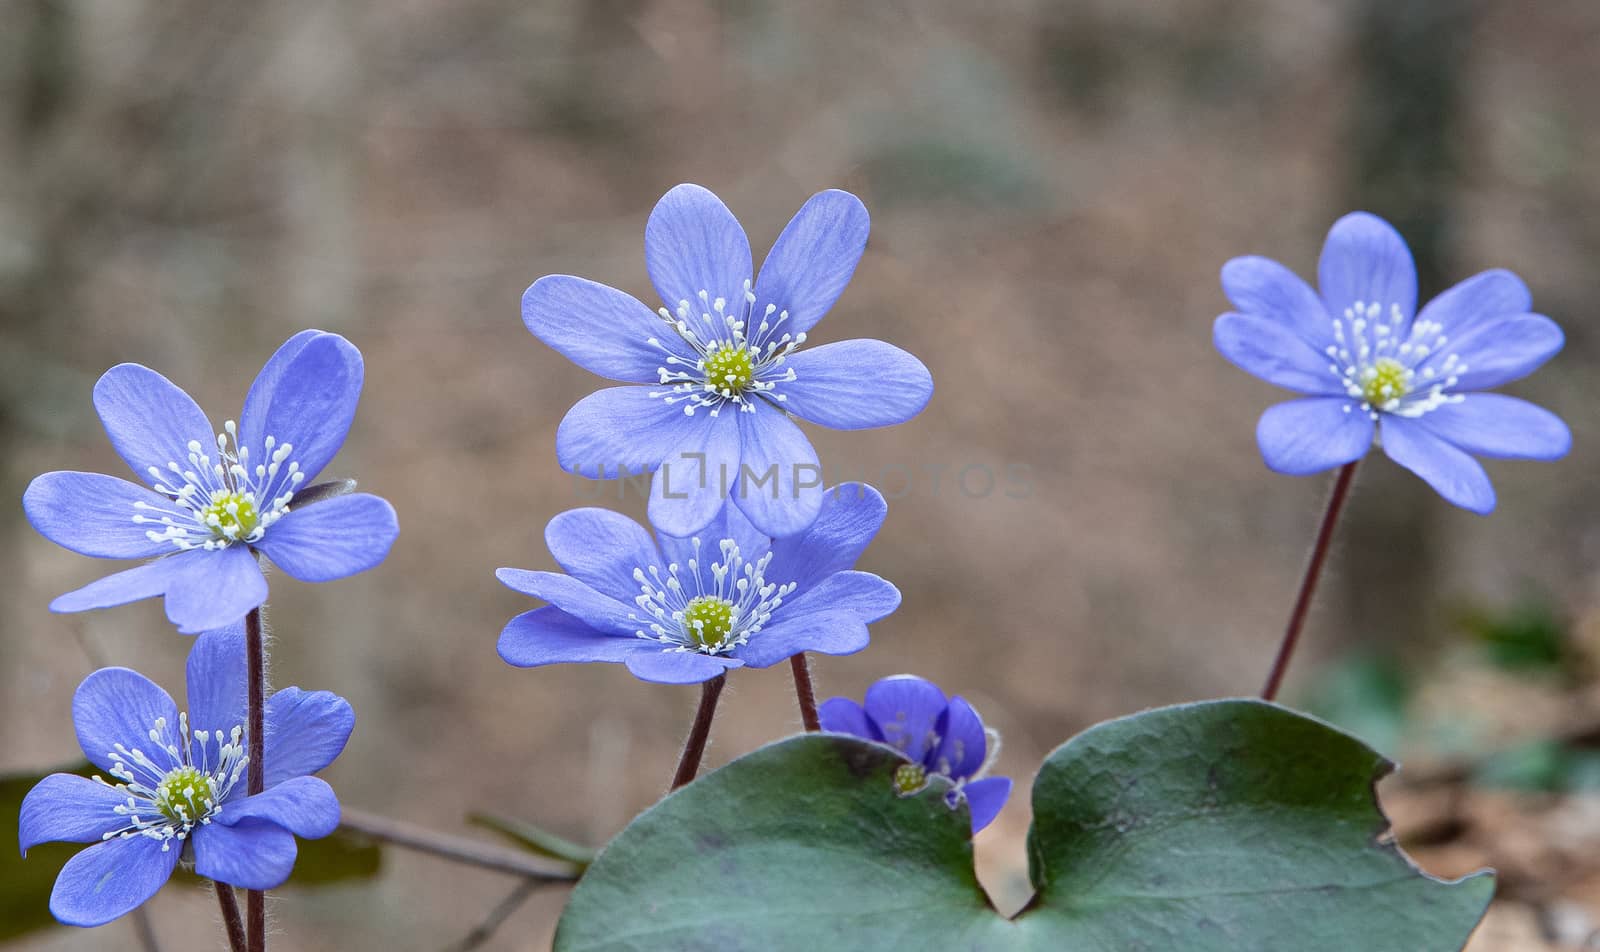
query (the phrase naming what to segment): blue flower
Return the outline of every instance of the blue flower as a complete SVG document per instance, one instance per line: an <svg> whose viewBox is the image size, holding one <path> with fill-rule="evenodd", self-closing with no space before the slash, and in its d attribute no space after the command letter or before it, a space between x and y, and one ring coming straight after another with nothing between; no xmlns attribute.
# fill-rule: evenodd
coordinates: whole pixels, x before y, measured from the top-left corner
<svg viewBox="0 0 1600 952"><path fill-rule="evenodd" d="M955 783L946 798L953 810L963 798L968 805L974 835L997 817L1012 789L1010 778L983 776L998 754L998 737L986 731L977 712L960 695L947 698L938 686L920 677L901 675L881 679L868 689L862 705L841 696L824 701L818 712L822 729L887 744L900 752L910 761L896 772L895 785L902 794L922 789L931 773L943 776Z"/></svg>
<svg viewBox="0 0 1600 952"><path fill-rule="evenodd" d="M864 205L850 193L830 189L810 198L781 233L753 283L750 243L735 217L715 195L700 186L679 185L662 197L649 218L645 236L646 265L654 287L667 306L656 312L622 291L566 274L540 278L523 295L523 320L534 335L582 367L602 376L641 385L600 390L574 405L558 428L557 455L564 470L597 478L655 471L649 506L651 524L672 535L691 536L709 524L730 492L750 522L769 537L790 535L806 529L821 507L822 478L817 456L791 415L839 430L878 427L904 422L921 411L932 395L928 370L910 354L878 340L849 340L797 351L849 282L867 241L869 222Z"/></svg>
<svg viewBox="0 0 1600 952"><path fill-rule="evenodd" d="M1279 472L1301 476L1356 461L1377 441L1392 460L1421 477L1451 503L1482 515L1495 508L1495 492L1475 456L1553 460L1567 454L1572 440L1567 426L1552 413L1514 397L1478 392L1508 383L1534 371L1558 352L1565 342L1560 328L1548 318L1531 312L1530 292L1518 277L1502 269L1483 272L1445 291L1417 312L1417 276L1409 248L1389 223L1359 211L1341 218L1329 232L1319 263L1320 295L1282 265L1261 257L1235 258L1222 268L1222 285L1237 311L1218 318L1214 331L1215 346L1229 361L1264 380L1308 396L1267 409L1257 427L1258 442L1267 466Z"/></svg>
<svg viewBox="0 0 1600 952"><path fill-rule="evenodd" d="M185 634L231 625L266 600L268 588L255 554L264 554L288 574L303 581L328 581L369 569L384 559L399 530L390 504L368 493L337 496L307 506L296 505L296 494L317 475L341 447L352 421L364 375L359 351L341 336L312 330L295 335L272 356L252 385L237 424L230 419L219 434L193 400L165 377L139 364L123 364L110 369L94 387L94 403L115 450L150 488L110 476L77 472L51 472L35 478L24 495L24 508L33 527L51 541L86 556L121 559L166 556L107 577L54 600L51 610L69 612L109 607L163 594L168 618Z"/></svg>
<svg viewBox="0 0 1600 952"><path fill-rule="evenodd" d="M329 765L343 749L355 722L349 703L330 693L287 688L270 695L265 708L265 791L246 797L246 654L242 625L197 637L187 663L188 711L181 714L171 696L147 678L127 668L106 668L89 675L74 694L73 712L78 740L86 757L112 779L53 773L31 789L20 808L19 837L22 851L47 841L92 843L62 867L49 906L58 920L74 926L94 926L109 922L145 902L166 882L186 848L198 875L246 889L273 889L288 877L296 856L295 836L318 838L330 834L339 824L340 808L331 787L311 774Z"/></svg>
<svg viewBox="0 0 1600 952"><path fill-rule="evenodd" d="M701 535L685 538L650 534L632 520L607 510L588 508L569 511L554 518L545 531L550 552L568 574L502 568L496 575L509 588L551 603L511 619L499 639L499 654L510 664L527 667L566 662L622 662L641 680L673 684L702 682L736 666L767 667L806 650L843 656L868 645L868 624L889 614L899 605L899 593L887 580L851 568L881 526L887 509L882 497L868 485L847 483L826 491L819 516L805 533L774 540L758 532L732 503L727 504Z"/></svg>

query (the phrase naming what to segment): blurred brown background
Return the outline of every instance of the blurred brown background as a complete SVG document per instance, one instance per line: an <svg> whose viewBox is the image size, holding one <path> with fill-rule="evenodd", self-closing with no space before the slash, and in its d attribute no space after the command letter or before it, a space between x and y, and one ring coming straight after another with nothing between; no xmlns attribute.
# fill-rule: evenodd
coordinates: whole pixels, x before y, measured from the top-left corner
<svg viewBox="0 0 1600 952"><path fill-rule="evenodd" d="M496 566L554 567L541 541L545 521L594 494L555 466L554 429L568 406L601 383L534 340L519 321L519 294L541 274L575 272L652 298L642 261L642 227L656 197L682 180L710 186L741 216L759 259L795 208L825 186L854 190L873 212L873 237L853 284L812 339L886 338L923 358L937 387L925 414L892 431L809 432L830 472L884 482L891 518L862 565L900 585L906 600L861 655L817 662L821 693L857 693L880 675L914 670L970 697L1007 738L1000 771L1026 781L1047 751L1092 721L1154 705L1258 690L1323 499L1324 481L1269 474L1253 444L1257 414L1282 394L1225 364L1209 343L1224 260L1254 251L1311 276L1326 227L1351 207L1385 214L1413 242L1425 296L1490 265L1515 269L1570 336L1562 356L1511 391L1555 409L1573 426L1577 449L1560 464L1489 463L1502 502L1487 520L1451 508L1383 458L1366 466L1287 699L1304 703L1347 656L1379 657L1452 699L1443 717L1515 733L1551 729L1594 697L1582 677L1435 679L1464 667L1460 617L1534 598L1579 641L1594 627L1600 512L1592 487L1600 201L1600 5L1566 2L996 2L680 0L424 0L240 3L211 0L12 0L0 41L0 497L17 501L31 476L57 468L122 473L89 403L93 379L121 360L148 364L185 386L220 423L279 342L311 325L347 335L367 357L367 388L351 439L331 470L394 502L403 534L385 566L321 587L273 579L274 683L337 690L354 703L360 724L330 779L345 802L460 833L465 811L484 806L599 843L662 792L696 692L637 683L619 666L511 669L493 651L500 625L533 604L493 581ZM51 616L48 600L112 570L39 539L14 504L0 508L0 770L39 769L74 755L69 695L93 663L129 664L177 690L188 640L171 632L157 602L83 616ZM375 882L277 896L278 948L439 949L458 941L512 885L501 877L391 850ZM736 675L714 735L713 765L797 727L786 671ZM1550 923L1600 893L1594 870L1538 876L1542 899L1506 913L1493 949L1579 947L1585 928ZM977 851L1003 906L1021 896L1028 797L1019 792ZM167 948L220 948L213 903L192 888L168 888L148 909ZM485 948L543 948L564 895L547 889L522 908ZM52 931L23 946L51 950L131 947L130 924ZM1008 467L1027 468L1027 499L1006 497ZM1563 836L1598 836L1595 812Z"/></svg>

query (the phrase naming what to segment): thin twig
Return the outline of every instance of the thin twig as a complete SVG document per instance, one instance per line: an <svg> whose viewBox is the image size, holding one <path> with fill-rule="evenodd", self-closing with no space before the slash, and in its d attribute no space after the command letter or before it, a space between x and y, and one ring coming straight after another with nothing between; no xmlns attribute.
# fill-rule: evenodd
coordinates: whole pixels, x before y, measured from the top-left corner
<svg viewBox="0 0 1600 952"><path fill-rule="evenodd" d="M1329 550L1334 529L1349 492L1359 460L1341 466L1330 495L1292 611L1276 657L1261 695L1262 700L1273 701L1277 696L1303 627Z"/></svg>
<svg viewBox="0 0 1600 952"><path fill-rule="evenodd" d="M726 674L719 674L703 683L699 707L670 789L675 790L691 782L697 774L710 732L719 696L726 682Z"/></svg>
<svg viewBox="0 0 1600 952"><path fill-rule="evenodd" d="M806 654L802 652L790 657L790 662L799 706L804 727L807 732L815 732L820 730L820 726L814 689Z"/></svg>
<svg viewBox="0 0 1600 952"><path fill-rule="evenodd" d="M264 791L264 753L265 653L260 610L258 606L248 613L245 620L246 635L248 695L248 764L247 793L252 796ZM265 896L262 890L247 890L246 895L247 952L265 952Z"/></svg>
<svg viewBox="0 0 1600 952"><path fill-rule="evenodd" d="M438 856L468 865L538 880L556 882L568 882L578 879L576 869L564 866L546 865L525 852L436 831L404 821L346 807L342 810L341 827L366 837Z"/></svg>
<svg viewBox="0 0 1600 952"><path fill-rule="evenodd" d="M537 879L527 878L522 881L503 899L493 908L485 919L477 925L458 943L450 947L446 952L469 952L480 947L491 938L496 930L527 901L536 890L549 883Z"/></svg>
<svg viewBox="0 0 1600 952"><path fill-rule="evenodd" d="M235 952L245 952L247 945L246 930L242 919L233 887L224 882L214 882L213 884L231 949Z"/></svg>

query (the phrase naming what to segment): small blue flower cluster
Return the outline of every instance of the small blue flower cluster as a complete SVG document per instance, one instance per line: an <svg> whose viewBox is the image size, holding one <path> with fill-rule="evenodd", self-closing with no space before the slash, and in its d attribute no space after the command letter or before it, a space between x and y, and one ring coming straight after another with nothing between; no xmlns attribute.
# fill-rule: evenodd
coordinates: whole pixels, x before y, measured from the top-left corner
<svg viewBox="0 0 1600 952"><path fill-rule="evenodd" d="M853 568L888 514L883 495L861 482L823 487L818 457L795 420L846 430L896 425L917 416L932 397L932 376L917 358L883 341L849 340L806 349L807 335L842 295L865 250L870 222L861 201L840 190L813 195L783 230L757 274L744 230L715 194L682 184L659 200L645 227L645 266L663 306L655 309L614 288L565 274L538 279L522 298L522 320L535 336L588 371L625 383L584 397L563 418L555 447L562 468L587 477L652 474L648 528L608 509L576 508L550 520L544 538L562 573L500 568L501 583L547 604L513 617L498 637L499 656L520 668L570 662L619 662L644 682L717 686L731 670L793 662L801 708L810 725L889 746L903 759L893 785L907 795L943 776L951 809L968 809L974 834L997 817L1012 790L1009 778L986 776L999 744L967 701L911 675L878 680L860 702L838 697L814 707L804 654L848 655L868 647L868 626L896 610L901 594L885 579ZM88 557L151 560L56 598L51 609L75 613L162 595L170 622L196 638L188 660L186 711L149 679L123 667L97 670L78 687L72 711L82 752L102 775L52 774L26 796L18 832L22 850L52 839L91 844L60 871L50 908L62 922L89 927L115 919L153 896L183 859L214 881L257 891L281 885L295 861L295 837L325 837L340 823L339 801L315 776L342 752L355 721L349 703L330 693L264 689L260 610L269 595L262 558L303 582L335 580L379 565L399 533L393 508L345 482L313 483L345 441L363 382L361 354L339 335L307 330L284 343L253 382L238 418L217 429L185 393L155 371L130 363L111 368L94 387L94 402L112 444L140 482L71 471L38 476L23 496L28 519L44 537ZM1562 348L1561 329L1532 310L1528 289L1511 273L1492 270L1461 283L1418 310L1415 266L1401 237L1380 218L1356 212L1335 224L1320 259L1318 291L1267 258L1235 258L1221 272L1234 311L1216 319L1214 345L1237 366L1305 397L1266 410L1256 431L1267 466L1294 475L1353 465L1375 445L1459 507L1487 514L1496 496L1476 456L1554 459L1568 452L1572 436L1557 416L1515 398L1482 392L1529 374Z"/></svg>
<svg viewBox="0 0 1600 952"><path fill-rule="evenodd" d="M819 460L793 417L844 430L897 425L920 413L932 396L932 376L917 358L881 340L848 340L802 351L808 334L840 297L864 252L869 229L867 210L855 196L833 189L809 198L781 233L754 280L749 240L735 217L713 193L696 185L679 185L659 200L645 228L648 276L665 305L654 311L623 291L561 274L536 280L523 297L523 320L534 335L589 371L634 384L597 391L569 410L557 433L557 458L569 473L654 473L648 512L655 534L606 509L580 509L558 515L545 530L548 549L566 574L500 569L501 583L549 604L511 619L498 642L501 658L519 667L569 662L621 662L641 680L672 684L704 682L737 667L767 667L809 652L845 656L868 646L868 625L895 611L901 598L893 584L852 567L883 523L888 507L878 490L858 482L823 488ZM883 726L917 721L917 739L897 747L910 761L958 781L950 795L953 807L970 797L975 831L993 818L1009 793L1010 781L964 783L987 766L983 728L972 709L957 697L947 719L928 706L940 689L919 680L920 692L886 680L867 699ZM882 743L883 733L836 718L825 726Z"/></svg>
<svg viewBox="0 0 1600 952"><path fill-rule="evenodd" d="M275 888L288 877L297 854L295 837L320 838L337 828L341 809L329 785L311 775L330 765L343 749L354 725L353 709L337 695L286 688L271 694L252 718L248 616L256 623L268 592L261 557L304 582L334 580L372 568L383 560L399 532L395 512L381 497L349 492L346 483L311 484L339 450L352 423L363 380L362 356L343 336L312 330L291 337L270 359L248 391L240 417L217 430L187 394L155 371L132 363L111 368L94 387L95 406L114 447L143 484L86 472L51 472L34 479L23 496L26 516L41 535L77 553L100 558L155 558L58 598L50 608L74 613L163 595L168 618L181 633L198 634L187 661L188 709L181 711L166 691L133 670L117 667L95 671L73 696L73 715L82 754L105 775L53 774L36 786L22 803L18 835L22 851L49 840L92 844L63 867L51 896L51 911L63 923L90 927L114 920L151 898L186 856L200 875L251 891Z"/></svg>

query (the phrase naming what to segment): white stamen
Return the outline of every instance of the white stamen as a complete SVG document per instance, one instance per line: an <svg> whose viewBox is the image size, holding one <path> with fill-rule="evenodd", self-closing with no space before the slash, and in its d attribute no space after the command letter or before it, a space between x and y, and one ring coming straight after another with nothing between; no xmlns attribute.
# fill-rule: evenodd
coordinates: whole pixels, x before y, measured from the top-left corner
<svg viewBox="0 0 1600 952"><path fill-rule="evenodd" d="M635 568L633 575L642 592L634 600L647 617L629 615L646 626L636 632L638 637L659 642L668 650L722 655L750 641L770 620L773 614L796 588L796 583L777 584L766 581L765 574L774 554L769 551L753 562L746 561L734 539L724 539L718 544L719 560L706 565L709 578L701 573L701 538L691 538L693 556L687 562L685 573L677 562L668 564L665 574L659 567ZM730 611L729 631L719 640L709 645L690 628L696 625L685 617L691 600L715 598L726 603Z"/></svg>
<svg viewBox="0 0 1600 952"><path fill-rule="evenodd" d="M658 368L659 383L667 388L650 393L671 405L682 403L685 414L692 416L703 406L715 417L725 404L733 404L742 412L754 412L756 397L780 401L786 397L772 392L778 385L795 380L794 369L782 367L788 355L805 342L805 333L774 335L790 313L769 302L757 328L749 334L750 317L756 301L749 279L744 281L742 299L731 308L724 297L711 298L709 290L698 291L698 308L689 300L680 300L674 313L663 307L657 310L664 324L693 351L694 358L684 358L653 336L646 342L664 353L663 365ZM738 375L726 372L725 362L717 357L729 351L743 351L749 356L750 378L740 387ZM724 369L721 373L707 365L713 363ZM690 322L697 317L699 329Z"/></svg>

